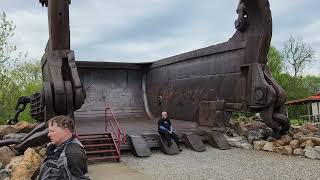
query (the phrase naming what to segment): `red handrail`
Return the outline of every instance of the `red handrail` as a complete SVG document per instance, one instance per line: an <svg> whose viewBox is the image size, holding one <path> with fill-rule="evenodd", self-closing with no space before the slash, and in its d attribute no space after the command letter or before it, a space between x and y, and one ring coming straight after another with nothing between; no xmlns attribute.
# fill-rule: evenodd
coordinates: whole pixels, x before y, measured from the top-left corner
<svg viewBox="0 0 320 180"><path fill-rule="evenodd" d="M120 147L121 143L126 143L126 136L125 132L122 131L118 122L111 108L109 107L108 106L105 110L105 130L107 133L107 122L108 124L107 114L108 110L110 110L112 118L109 121L112 128L113 132L117 137L117 139L116 150L119 156L119 161L120 159ZM114 122L116 124L116 128L114 124Z"/></svg>

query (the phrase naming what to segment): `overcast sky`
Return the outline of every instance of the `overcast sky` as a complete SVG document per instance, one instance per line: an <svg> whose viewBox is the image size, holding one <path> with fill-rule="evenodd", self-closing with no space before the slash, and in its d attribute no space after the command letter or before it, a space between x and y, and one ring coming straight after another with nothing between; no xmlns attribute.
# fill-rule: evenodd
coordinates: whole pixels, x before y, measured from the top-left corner
<svg viewBox="0 0 320 180"><path fill-rule="evenodd" d="M238 0L148 0L73 0L70 9L71 37L71 48L75 51L77 60L105 61L139 62L153 61L192 50L227 41L235 33L234 21L237 17L236 11ZM314 61L305 72L320 76L320 0L270 0L273 22L273 31L272 44L280 51L283 47L283 42L288 39L290 35L303 38L305 42L313 48L315 52ZM12 42L21 51L28 52L30 57L37 58L42 56L48 37L47 8L42 8L37 0L0 0L0 11L6 12L10 20L13 20L17 27Z"/></svg>

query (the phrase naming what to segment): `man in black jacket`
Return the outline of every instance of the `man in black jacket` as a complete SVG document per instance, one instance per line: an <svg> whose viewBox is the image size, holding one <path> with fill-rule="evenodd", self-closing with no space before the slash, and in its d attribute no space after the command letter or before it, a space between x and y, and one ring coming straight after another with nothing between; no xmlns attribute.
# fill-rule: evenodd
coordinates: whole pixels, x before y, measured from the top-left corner
<svg viewBox="0 0 320 180"><path fill-rule="evenodd" d="M87 158L83 147L79 140L75 138L73 134L75 129L74 120L67 116L56 116L48 121L49 132L48 135L51 140L51 144L47 148L47 157L41 167L39 175L39 180L71 180L75 179L84 180L89 180L89 177L87 175L88 170L87 163Z"/></svg>
<svg viewBox="0 0 320 180"><path fill-rule="evenodd" d="M172 145L171 139L173 139L176 143L180 151L182 151L178 143L179 140L177 135L173 132L173 128L169 118L168 119L167 112L163 111L165 112L162 112L162 117L158 122L158 132L161 136L165 138L167 142L169 147Z"/></svg>

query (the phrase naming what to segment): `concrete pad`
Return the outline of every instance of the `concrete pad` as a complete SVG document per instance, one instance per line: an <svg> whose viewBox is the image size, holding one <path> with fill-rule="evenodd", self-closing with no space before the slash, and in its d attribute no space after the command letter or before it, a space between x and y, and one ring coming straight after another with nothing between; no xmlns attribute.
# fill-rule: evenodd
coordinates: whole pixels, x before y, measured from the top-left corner
<svg viewBox="0 0 320 180"><path fill-rule="evenodd" d="M122 163L112 163L108 162L106 163L105 163L89 165L89 173L90 179L95 180L151 180L151 177L145 175L136 170L129 168Z"/></svg>

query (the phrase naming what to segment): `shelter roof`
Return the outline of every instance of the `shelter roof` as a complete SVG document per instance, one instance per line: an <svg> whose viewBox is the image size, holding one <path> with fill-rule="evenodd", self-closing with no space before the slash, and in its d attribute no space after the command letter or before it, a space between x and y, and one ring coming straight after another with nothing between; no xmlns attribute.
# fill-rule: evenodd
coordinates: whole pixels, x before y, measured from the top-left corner
<svg viewBox="0 0 320 180"><path fill-rule="evenodd" d="M309 102L320 102L320 94L318 93L317 92L315 96L311 96L306 98L304 98L293 100L288 101L284 104L288 105L292 105L303 104Z"/></svg>

